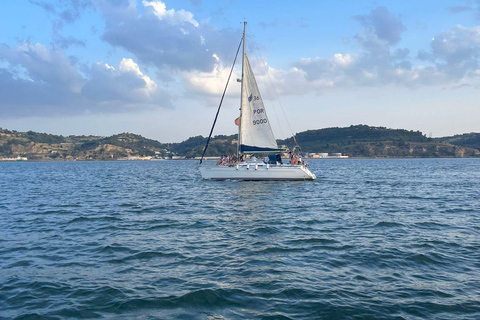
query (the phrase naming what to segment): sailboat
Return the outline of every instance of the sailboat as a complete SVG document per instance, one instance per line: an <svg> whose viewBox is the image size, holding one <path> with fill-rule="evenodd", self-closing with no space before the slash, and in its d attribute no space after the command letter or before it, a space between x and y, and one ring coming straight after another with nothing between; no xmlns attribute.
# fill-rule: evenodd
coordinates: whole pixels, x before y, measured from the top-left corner
<svg viewBox="0 0 480 320"><path fill-rule="evenodd" d="M285 164L280 155L288 151L278 146L271 127L255 78L245 51L246 35L246 22L244 22L243 38L240 44L243 44L242 67L242 78L236 81L241 82L240 115L234 122L239 126L236 161L221 162L216 165L210 165L202 164L203 159L211 137L220 108L221 102L201 159L198 167L203 179L216 180L313 180L317 177L309 170L306 162L296 157L296 148L290 154L290 160ZM258 160L255 155L268 154L265 159ZM243 160L247 156L251 158ZM239 44L237 56L240 48Z"/></svg>

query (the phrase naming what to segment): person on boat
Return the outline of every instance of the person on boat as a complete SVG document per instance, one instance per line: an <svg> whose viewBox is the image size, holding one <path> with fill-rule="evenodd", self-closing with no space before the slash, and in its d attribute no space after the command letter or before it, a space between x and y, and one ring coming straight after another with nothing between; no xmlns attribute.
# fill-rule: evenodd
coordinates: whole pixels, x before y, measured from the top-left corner
<svg viewBox="0 0 480 320"><path fill-rule="evenodd" d="M290 151L289 153L290 155L290 164L295 164L296 160L296 158L295 154Z"/></svg>
<svg viewBox="0 0 480 320"><path fill-rule="evenodd" d="M228 166L235 166L237 163L237 159L236 155L230 155L229 158L229 162Z"/></svg>
<svg viewBox="0 0 480 320"><path fill-rule="evenodd" d="M298 160L296 156L294 155L293 155L290 160L290 162L292 165L296 165L298 164Z"/></svg>
<svg viewBox="0 0 480 320"><path fill-rule="evenodd" d="M223 166L227 166L228 164L228 157L227 155L223 155L221 159L220 165Z"/></svg>
<svg viewBox="0 0 480 320"><path fill-rule="evenodd" d="M281 154L276 154L275 157L275 163L278 165L282 165L282 161Z"/></svg>
<svg viewBox="0 0 480 320"><path fill-rule="evenodd" d="M257 160L257 159L254 154L253 156L252 154L251 158L251 162L256 162Z"/></svg>

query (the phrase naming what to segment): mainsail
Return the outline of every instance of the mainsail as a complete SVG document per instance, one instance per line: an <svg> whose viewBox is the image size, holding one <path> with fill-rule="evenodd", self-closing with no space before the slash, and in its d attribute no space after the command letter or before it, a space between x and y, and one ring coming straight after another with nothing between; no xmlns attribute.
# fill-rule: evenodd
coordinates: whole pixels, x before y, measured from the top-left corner
<svg viewBox="0 0 480 320"><path fill-rule="evenodd" d="M257 84L246 55L244 55L242 90L242 97L240 129L240 153L254 153L277 152L283 151L283 149L279 149L272 131Z"/></svg>

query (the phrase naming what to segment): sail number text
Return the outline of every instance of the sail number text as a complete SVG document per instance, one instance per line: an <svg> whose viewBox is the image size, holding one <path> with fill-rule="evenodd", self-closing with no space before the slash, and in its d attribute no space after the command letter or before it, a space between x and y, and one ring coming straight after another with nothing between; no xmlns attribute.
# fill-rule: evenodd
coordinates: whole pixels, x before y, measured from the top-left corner
<svg viewBox="0 0 480 320"><path fill-rule="evenodd" d="M267 123L267 119L266 118L262 118L264 119L253 120L253 125L257 125ZM259 109L254 109L253 112L254 115L265 114L265 112L263 108Z"/></svg>
<svg viewBox="0 0 480 320"><path fill-rule="evenodd" d="M248 98L248 100L249 102L254 101L260 100L260 96L253 96L253 94L251 94Z"/></svg>
<svg viewBox="0 0 480 320"><path fill-rule="evenodd" d="M267 119L265 117L264 119L254 120L253 121L253 125L257 125L267 123Z"/></svg>

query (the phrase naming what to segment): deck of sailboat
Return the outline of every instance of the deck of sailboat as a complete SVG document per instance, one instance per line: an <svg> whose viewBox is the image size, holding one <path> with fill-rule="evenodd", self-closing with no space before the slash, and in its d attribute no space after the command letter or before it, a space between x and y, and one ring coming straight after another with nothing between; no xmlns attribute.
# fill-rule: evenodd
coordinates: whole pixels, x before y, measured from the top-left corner
<svg viewBox="0 0 480 320"><path fill-rule="evenodd" d="M317 177L312 173L303 165L277 164L266 164L262 162L248 162L244 163L240 163L234 166L202 166L199 168L204 179L213 180L243 180L247 181L284 180L295 180L300 181L309 180L313 180Z"/></svg>

